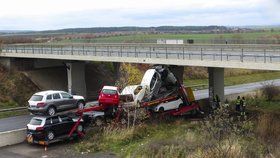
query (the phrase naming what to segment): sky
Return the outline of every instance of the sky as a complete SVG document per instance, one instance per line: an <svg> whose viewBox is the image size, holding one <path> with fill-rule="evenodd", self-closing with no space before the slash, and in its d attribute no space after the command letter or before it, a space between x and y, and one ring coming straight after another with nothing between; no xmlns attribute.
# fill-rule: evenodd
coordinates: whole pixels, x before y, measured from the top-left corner
<svg viewBox="0 0 280 158"><path fill-rule="evenodd" d="M280 0L0 0L0 30L51 30L67 28L106 27L135 26L149 27L154 26L197 26L214 25L231 26L266 25L280 25Z"/></svg>

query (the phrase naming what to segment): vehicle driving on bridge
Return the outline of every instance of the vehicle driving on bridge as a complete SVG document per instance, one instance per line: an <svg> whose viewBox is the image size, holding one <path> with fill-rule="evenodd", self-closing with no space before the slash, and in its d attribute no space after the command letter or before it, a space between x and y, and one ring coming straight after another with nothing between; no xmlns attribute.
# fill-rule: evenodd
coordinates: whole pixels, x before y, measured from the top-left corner
<svg viewBox="0 0 280 158"><path fill-rule="evenodd" d="M85 100L83 96L73 95L63 91L58 91L51 90L47 91L44 91L36 93L28 100L29 105L28 109L31 113L36 114L46 114L52 116L56 114L58 112L79 108L80 109L84 108L85 104Z"/></svg>

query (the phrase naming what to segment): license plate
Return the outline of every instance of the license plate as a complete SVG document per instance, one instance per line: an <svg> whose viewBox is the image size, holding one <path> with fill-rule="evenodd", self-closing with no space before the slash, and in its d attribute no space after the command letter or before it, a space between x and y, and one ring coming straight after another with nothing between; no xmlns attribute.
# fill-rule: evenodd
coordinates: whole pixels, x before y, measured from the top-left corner
<svg viewBox="0 0 280 158"><path fill-rule="evenodd" d="M29 143L33 143L33 136L31 135L27 135L27 142Z"/></svg>

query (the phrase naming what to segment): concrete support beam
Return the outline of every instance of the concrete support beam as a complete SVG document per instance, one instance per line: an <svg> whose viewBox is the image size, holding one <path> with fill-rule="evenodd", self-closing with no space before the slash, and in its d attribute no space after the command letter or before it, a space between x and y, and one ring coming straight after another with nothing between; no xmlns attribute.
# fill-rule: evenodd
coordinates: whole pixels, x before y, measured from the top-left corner
<svg viewBox="0 0 280 158"><path fill-rule="evenodd" d="M219 97L221 102L224 102L224 68L216 68L210 67L208 68L209 78L209 95L210 105L213 101L213 99L215 95L219 95L217 96Z"/></svg>
<svg viewBox="0 0 280 158"><path fill-rule="evenodd" d="M114 81L116 81L119 77L119 71L121 63L115 62L113 62L114 72Z"/></svg>
<svg viewBox="0 0 280 158"><path fill-rule="evenodd" d="M68 89L69 93L74 94L83 95L81 96L87 97L86 83L85 76L85 62L71 62L67 63L66 64L67 69L68 83Z"/></svg>
<svg viewBox="0 0 280 158"><path fill-rule="evenodd" d="M184 70L184 66L177 66L173 65L169 67L170 71L176 76L180 83L183 83L183 76Z"/></svg>
<svg viewBox="0 0 280 158"><path fill-rule="evenodd" d="M6 69L10 70L12 67L12 60L14 59L10 58L0 58L0 64L4 66Z"/></svg>

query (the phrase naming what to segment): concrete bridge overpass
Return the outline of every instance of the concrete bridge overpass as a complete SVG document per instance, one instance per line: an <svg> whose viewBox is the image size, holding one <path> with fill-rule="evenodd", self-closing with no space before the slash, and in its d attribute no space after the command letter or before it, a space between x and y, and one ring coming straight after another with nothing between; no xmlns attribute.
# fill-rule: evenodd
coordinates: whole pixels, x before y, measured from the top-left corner
<svg viewBox="0 0 280 158"><path fill-rule="evenodd" d="M224 93L224 68L240 68L249 69L272 70L280 70L280 45L206 45L186 44L182 45L138 44L14 44L12 45L1 45L0 50L0 57L8 63L7 59L16 58L47 59L63 60L67 62L68 70L68 89L73 89L77 83L80 86L75 88L80 94L85 94L86 85L81 84L84 80L84 75L83 71L84 67L82 61L124 62L133 63L156 64L176 65L173 70L181 79L183 66L201 66L209 68L209 90L210 98L217 94L223 99Z"/></svg>

